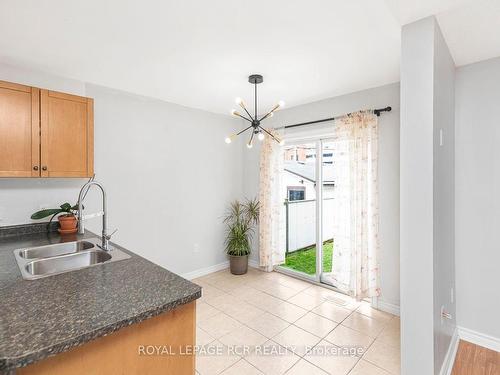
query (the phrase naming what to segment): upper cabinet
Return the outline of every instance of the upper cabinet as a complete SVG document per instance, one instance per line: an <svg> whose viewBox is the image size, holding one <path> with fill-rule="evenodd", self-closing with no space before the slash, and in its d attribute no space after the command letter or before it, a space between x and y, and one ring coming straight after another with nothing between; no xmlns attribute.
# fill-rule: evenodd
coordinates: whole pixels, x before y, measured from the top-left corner
<svg viewBox="0 0 500 375"><path fill-rule="evenodd" d="M0 81L0 177L89 177L93 175L93 99L15 84Z"/></svg>
<svg viewBox="0 0 500 375"><path fill-rule="evenodd" d="M39 132L40 125L39 114L39 89L0 81L0 177L38 177L40 174L40 142Z"/></svg>

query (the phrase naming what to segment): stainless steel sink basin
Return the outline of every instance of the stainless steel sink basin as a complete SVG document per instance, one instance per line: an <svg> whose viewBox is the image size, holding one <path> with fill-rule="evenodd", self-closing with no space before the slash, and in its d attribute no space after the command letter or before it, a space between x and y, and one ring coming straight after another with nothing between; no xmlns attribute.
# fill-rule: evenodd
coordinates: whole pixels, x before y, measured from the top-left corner
<svg viewBox="0 0 500 375"><path fill-rule="evenodd" d="M118 249L114 249L107 251L101 250L97 245L101 242L97 237L80 241L69 242L30 248L14 250L14 254L23 278L27 280L32 280L46 277L77 270L100 265L130 258L130 255Z"/></svg>
<svg viewBox="0 0 500 375"><path fill-rule="evenodd" d="M27 259L45 258L50 257L74 253L92 249L95 247L95 244L87 241L76 241L74 242L70 242L55 244L48 245L39 247L29 248L20 250L19 255L24 258Z"/></svg>

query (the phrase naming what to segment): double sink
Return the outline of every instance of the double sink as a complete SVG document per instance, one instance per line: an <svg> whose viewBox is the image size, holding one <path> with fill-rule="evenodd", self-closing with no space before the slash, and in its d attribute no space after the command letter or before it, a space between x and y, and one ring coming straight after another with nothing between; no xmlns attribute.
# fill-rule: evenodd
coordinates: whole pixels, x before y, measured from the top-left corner
<svg viewBox="0 0 500 375"><path fill-rule="evenodd" d="M101 240L98 238L91 238L77 241L46 245L44 246L19 249L14 250L14 255L22 275L23 279L32 280L72 271L130 258L131 256L118 249L112 249L108 251L102 250L99 246Z"/></svg>

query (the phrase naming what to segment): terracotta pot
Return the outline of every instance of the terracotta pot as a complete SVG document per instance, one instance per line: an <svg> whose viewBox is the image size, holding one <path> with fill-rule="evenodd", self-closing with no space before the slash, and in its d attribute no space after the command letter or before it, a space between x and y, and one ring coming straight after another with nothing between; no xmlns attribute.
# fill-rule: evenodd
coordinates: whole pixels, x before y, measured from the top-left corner
<svg viewBox="0 0 500 375"><path fill-rule="evenodd" d="M246 274L248 269L248 255L240 256L231 256L230 254L230 272L235 275L239 275Z"/></svg>
<svg viewBox="0 0 500 375"><path fill-rule="evenodd" d="M77 220L74 214L67 214L65 215L60 215L58 218L59 223L61 231L61 232L68 233L76 233L77 229Z"/></svg>

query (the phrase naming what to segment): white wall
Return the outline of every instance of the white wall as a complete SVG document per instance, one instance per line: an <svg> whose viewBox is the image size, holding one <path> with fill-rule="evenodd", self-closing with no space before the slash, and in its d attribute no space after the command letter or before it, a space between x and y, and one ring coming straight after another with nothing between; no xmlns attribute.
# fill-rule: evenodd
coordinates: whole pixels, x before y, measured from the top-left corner
<svg viewBox="0 0 500 375"><path fill-rule="evenodd" d="M458 325L495 338L500 343L500 324L498 318L500 311L500 274L499 270L500 260L499 228L500 222L500 122L498 113L500 102L500 57L459 68L456 75L456 235L456 292Z"/></svg>
<svg viewBox="0 0 500 375"><path fill-rule="evenodd" d="M221 219L230 200L242 198L242 169L241 148L225 146L224 136L232 132L239 122L227 117L87 84L87 95L94 98L95 132L95 169L97 178L103 182L109 194L109 228L120 228L116 235L117 242L152 261L168 269L181 274L224 262L226 258L223 250L224 228Z"/></svg>
<svg viewBox="0 0 500 375"><path fill-rule="evenodd" d="M401 260L401 373L407 375L434 374L433 353L433 195L433 80L434 28L435 22L431 17L402 27L401 86L401 111L400 178L401 220L400 224Z"/></svg>
<svg viewBox="0 0 500 375"><path fill-rule="evenodd" d="M456 311L450 300L450 291L454 284L454 91L454 64L434 17L430 17L402 27L401 91L401 302L402 352L401 373L409 375L416 374L439 374L456 325L454 319L441 323L440 309L442 305L454 316ZM440 145L440 132L442 128L445 144Z"/></svg>
<svg viewBox="0 0 500 375"><path fill-rule="evenodd" d="M226 261L223 249L223 227L221 217L229 201L242 196L242 161L240 148L226 147L223 140L239 123L228 116L218 115L92 85L88 85L31 71L0 65L0 79L85 95L95 98L95 163L96 179L102 181L108 193L109 227L119 229L113 240L152 261L177 273L187 273ZM58 205L64 201L75 202L80 188L87 179L0 179L0 225L27 223L32 212L43 206ZM99 194L95 191L89 194L87 207L89 211L97 210L100 204ZM100 218L88 221L88 228L98 232L101 226Z"/></svg>
<svg viewBox="0 0 500 375"><path fill-rule="evenodd" d="M381 302L399 306L399 157L399 83L375 88L295 107L278 112L272 119L263 123L267 127L273 127L330 117L362 109L377 108L392 106L392 112L382 114L379 118L379 208L380 219L379 234L381 252L380 263ZM257 195L259 180L259 149L258 144L249 151L244 145L248 138L238 140L243 148L244 168L244 195L251 197ZM323 124L303 127L293 132L287 132L287 137L301 137L309 135L318 135L328 133L332 123L321 123ZM258 244L255 240L253 259L258 260ZM243 122L240 127L244 126Z"/></svg>
<svg viewBox="0 0 500 375"><path fill-rule="evenodd" d="M433 219L434 243L434 346L434 368L435 374L439 374L456 328L456 312L455 303L451 299L451 292L455 287L455 83L455 65L439 27L436 22L434 41L434 121L433 157L434 161L433 182L433 199L434 215ZM451 320L441 320L441 306L452 316Z"/></svg>

